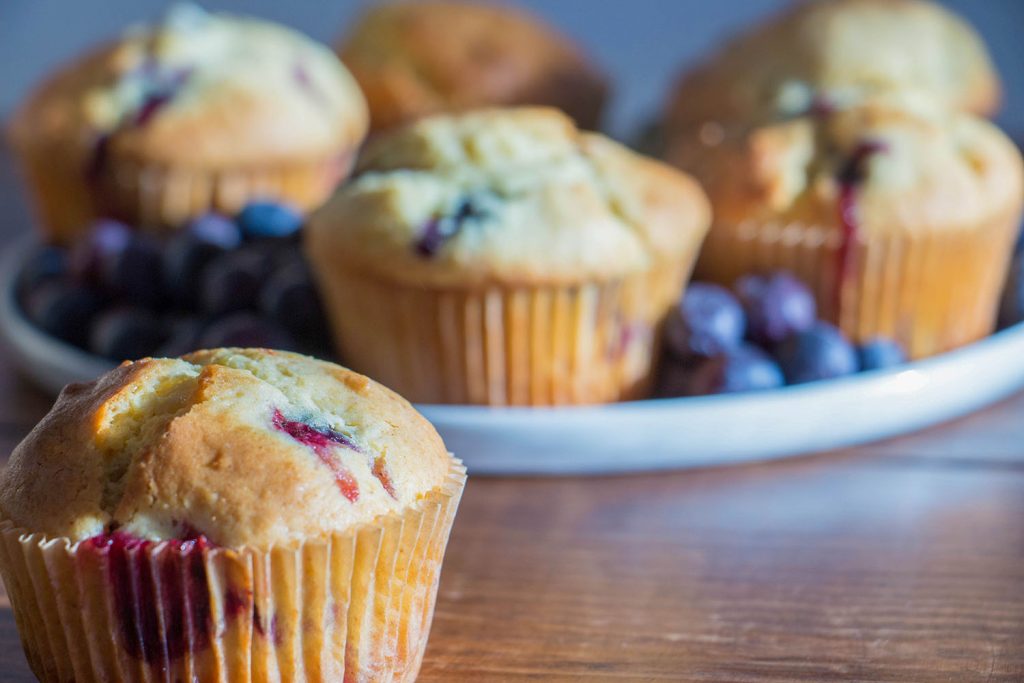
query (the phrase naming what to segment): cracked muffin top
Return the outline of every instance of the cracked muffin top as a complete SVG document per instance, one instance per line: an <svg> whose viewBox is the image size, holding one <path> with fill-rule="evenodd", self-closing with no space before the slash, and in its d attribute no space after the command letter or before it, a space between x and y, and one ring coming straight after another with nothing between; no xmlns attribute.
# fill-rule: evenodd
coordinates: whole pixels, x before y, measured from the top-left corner
<svg viewBox="0 0 1024 683"><path fill-rule="evenodd" d="M343 187L312 218L306 233L308 255L319 269L360 268L392 280L437 285L569 283L628 274L644 269L657 260L687 253L703 236L710 219L706 197L693 179L661 163L641 156L598 134L580 132L567 116L551 108L490 109L428 118L380 139L365 152L356 179Z"/></svg>
<svg viewBox="0 0 1024 683"><path fill-rule="evenodd" d="M852 107L831 109L765 125L723 125L669 151L669 157L701 179L711 198L717 221L736 223L749 219L793 221L832 226L843 216L850 221L854 210L861 229L912 233L933 230L954 230L1019 211L1024 191L1022 160L1016 146L994 125L983 119L937 106L933 99L894 94L866 99Z"/></svg>
<svg viewBox="0 0 1024 683"><path fill-rule="evenodd" d="M226 547L263 546L329 534L408 507L444 482L452 461L435 429L400 396L360 375L333 364L291 353L257 349L217 349L193 353L180 359L146 359L121 365L92 383L67 386L53 408L16 449L0 478L0 514L20 528L77 541L118 530L149 541L202 537Z"/></svg>
<svg viewBox="0 0 1024 683"><path fill-rule="evenodd" d="M994 112L1000 100L1000 84L983 41L967 23L937 4L923 0L822 0L798 2L790 9L725 43L724 47L708 61L684 75L672 97L666 119L667 127L689 128L709 121L764 120L797 114L824 99L846 100L885 90L921 90L945 106L984 115Z"/></svg>
<svg viewBox="0 0 1024 683"><path fill-rule="evenodd" d="M247 17L209 13L191 4L176 5L162 22L129 30L122 38L101 47L60 71L33 94L13 122L14 137L36 135L62 138L86 151L102 143L107 153L195 165L241 165L273 159L307 158L359 143L369 126L365 101L353 78L329 49L284 26Z"/></svg>
<svg viewBox="0 0 1024 683"><path fill-rule="evenodd" d="M608 89L605 76L595 68L575 44L538 19L516 9L485 3L443 0L379 3L369 8L337 50L368 97L374 130L380 130L430 114L499 105L548 105L558 107L573 117L582 128L597 128Z"/></svg>

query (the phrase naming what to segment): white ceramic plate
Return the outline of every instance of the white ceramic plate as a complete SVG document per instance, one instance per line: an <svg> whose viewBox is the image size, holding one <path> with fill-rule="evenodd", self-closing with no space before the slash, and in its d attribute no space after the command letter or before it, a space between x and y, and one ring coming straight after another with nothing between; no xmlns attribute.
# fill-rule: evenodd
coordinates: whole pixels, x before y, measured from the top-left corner
<svg viewBox="0 0 1024 683"><path fill-rule="evenodd" d="M970 412L1006 396L1024 385L1024 325L1019 325L963 349L892 370L864 373L848 378L749 394L639 401L601 406L553 408L492 408L472 406L420 405L420 409L437 427L449 448L476 474L598 474L715 465L796 455L858 444L916 430ZM0 332L13 353L20 371L36 384L55 395L65 383L90 380L111 367L110 363L47 336L25 321L14 300L14 283L18 268L31 244L25 239L7 251L0 266Z"/></svg>

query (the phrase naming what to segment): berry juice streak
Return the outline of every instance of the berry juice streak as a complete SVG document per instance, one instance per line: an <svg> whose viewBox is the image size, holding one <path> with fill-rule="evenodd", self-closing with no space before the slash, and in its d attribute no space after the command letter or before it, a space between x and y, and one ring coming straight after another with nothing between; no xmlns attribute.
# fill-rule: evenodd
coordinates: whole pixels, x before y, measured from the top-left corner
<svg viewBox="0 0 1024 683"><path fill-rule="evenodd" d="M327 427L318 427L299 421L287 419L279 410L275 410L272 417L273 426L304 445L308 446L331 471L343 496L351 502L356 502L359 497L358 484L351 473L331 454L331 449L337 445L357 451L361 450L347 436Z"/></svg>
<svg viewBox="0 0 1024 683"><path fill-rule="evenodd" d="M889 149L885 143L877 141L864 141L857 145L844 165L840 168L837 178L839 184L838 215L841 233L841 240L837 255L837 277L833 305L837 324L841 323L842 295L845 285L854 275L854 257L856 245L859 235L858 209L857 204L859 191L867 172L866 164L871 156Z"/></svg>

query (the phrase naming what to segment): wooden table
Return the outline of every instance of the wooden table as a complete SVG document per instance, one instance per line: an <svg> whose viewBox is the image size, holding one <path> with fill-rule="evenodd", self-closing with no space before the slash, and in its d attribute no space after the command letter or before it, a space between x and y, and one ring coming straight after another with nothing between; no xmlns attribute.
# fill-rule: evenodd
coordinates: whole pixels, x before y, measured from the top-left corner
<svg viewBox="0 0 1024 683"><path fill-rule="evenodd" d="M979 414L927 432L866 448L753 466L618 478L470 480L452 537L421 681L908 681L1024 681L1024 398L1023 394ZM0 453L6 454L48 407L49 400L18 381L7 358L0 352ZM24 660L6 598L0 595L0 683L21 683L33 680ZM0 193L0 215L16 217L8 224L23 225L22 209L10 191Z"/></svg>

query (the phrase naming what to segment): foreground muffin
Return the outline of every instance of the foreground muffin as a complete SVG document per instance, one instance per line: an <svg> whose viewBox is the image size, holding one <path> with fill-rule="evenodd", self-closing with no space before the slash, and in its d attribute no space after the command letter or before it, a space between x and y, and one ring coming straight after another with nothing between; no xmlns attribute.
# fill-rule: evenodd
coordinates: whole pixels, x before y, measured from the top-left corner
<svg viewBox="0 0 1024 683"><path fill-rule="evenodd" d="M216 349L173 359L150 359L124 364L92 383L67 386L51 411L16 449L0 478L0 567L30 665L41 681L413 681L426 645L442 556L464 482L464 469L446 451L436 431L403 399L365 378L338 366L294 354L254 349Z"/></svg>
<svg viewBox="0 0 1024 683"><path fill-rule="evenodd" d="M890 90L920 90L947 107L983 115L992 114L1000 101L1000 84L983 41L968 24L939 5L925 0L821 0L796 3L791 9L726 42L715 56L683 76L670 101L665 123L669 135L696 130L702 126L734 120L763 121L805 113L812 109L843 105L870 94Z"/></svg>
<svg viewBox="0 0 1024 683"><path fill-rule="evenodd" d="M99 214L154 228L181 224L187 218L212 210L233 214L251 199L277 199L306 210L317 206L347 173L369 123L365 101L352 77L328 49L285 27L254 19L207 13L189 4L173 9L161 24L137 29L65 67L41 86L14 116L11 133L48 239L66 244Z"/></svg>
<svg viewBox="0 0 1024 683"><path fill-rule="evenodd" d="M731 125L703 144L676 148L675 161L701 179L711 198L715 219L698 261L696 277L729 285L747 273L789 269L813 288L822 317L838 324L857 343L879 337L899 340L915 359L951 349L987 335L994 327L997 303L1019 225L1024 187L1020 154L1011 141L987 121L937 106L931 98L875 97L849 108L824 111L769 124Z"/></svg>
<svg viewBox="0 0 1024 683"><path fill-rule="evenodd" d="M522 108L433 117L414 124L371 145L361 162L358 176L312 217L305 236L307 253L321 286L337 346L349 363L417 401L502 405L588 403L640 396L647 391L661 320L681 291L709 222L707 199L692 179L659 163L634 154L603 136L578 131L567 117L553 109Z"/></svg>
<svg viewBox="0 0 1024 683"><path fill-rule="evenodd" d="M607 92L607 80L570 40L536 18L516 9L486 3L434 0L423 2L391 2L378 4L369 9L337 50L365 92L369 103L373 128L378 131L429 114L498 105L547 105L563 109L583 128L594 129L598 127Z"/></svg>

